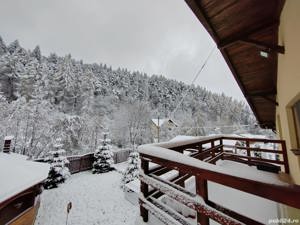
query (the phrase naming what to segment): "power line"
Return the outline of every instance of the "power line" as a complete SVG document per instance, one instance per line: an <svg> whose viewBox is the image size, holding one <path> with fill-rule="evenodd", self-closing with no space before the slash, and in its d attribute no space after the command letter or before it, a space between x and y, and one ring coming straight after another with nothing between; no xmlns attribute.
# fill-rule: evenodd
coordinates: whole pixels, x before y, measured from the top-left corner
<svg viewBox="0 0 300 225"><path fill-rule="evenodd" d="M216 46L214 46L210 52L202 65L196 74L190 85L190 86L184 94L179 102L176 107L171 114L171 117L174 117L175 112L177 111L179 107L182 103L186 97L188 93L192 87L192 86L199 76L207 63L209 59L213 53L216 48Z"/></svg>

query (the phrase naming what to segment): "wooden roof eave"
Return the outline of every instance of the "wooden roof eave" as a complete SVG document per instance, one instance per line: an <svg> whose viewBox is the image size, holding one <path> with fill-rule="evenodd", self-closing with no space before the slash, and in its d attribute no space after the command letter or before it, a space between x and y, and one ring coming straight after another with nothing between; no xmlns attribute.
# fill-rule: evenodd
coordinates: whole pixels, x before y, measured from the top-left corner
<svg viewBox="0 0 300 225"><path fill-rule="evenodd" d="M201 5L198 1L194 0L185 0L188 5L191 9L215 42L219 49L222 55L233 75L249 105L258 121L262 127L267 128L275 129L275 117L270 120L266 121L262 121L258 114L258 110L253 102L254 98L263 97L268 101L268 99L276 98L276 85L273 88L275 89L274 93L271 93L271 98L267 96L252 96L252 94L247 92L245 87L240 78L238 73L229 56L226 51L226 47L227 47L238 42L243 42L246 44L255 46L263 50L265 49L269 52L284 53L284 47L276 45L275 46L250 40L246 37L265 29L275 27L277 30L279 25L279 20L273 20L265 21L258 27L253 30L244 31L247 33L242 34L238 34L232 37L225 39L221 40L210 21L208 17L203 10ZM284 0L278 0L279 4L278 3L277 17L279 18L282 9L284 4ZM276 84L277 74L277 56L274 62L273 72L275 83ZM272 104L277 105L276 101ZM275 111L275 107L274 110L271 111Z"/></svg>

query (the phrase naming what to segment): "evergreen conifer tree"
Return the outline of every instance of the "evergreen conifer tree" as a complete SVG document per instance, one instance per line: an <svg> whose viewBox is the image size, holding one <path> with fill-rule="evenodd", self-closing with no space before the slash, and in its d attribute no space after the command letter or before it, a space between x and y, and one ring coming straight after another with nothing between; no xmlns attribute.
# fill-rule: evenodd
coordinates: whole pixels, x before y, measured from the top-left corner
<svg viewBox="0 0 300 225"><path fill-rule="evenodd" d="M0 37L0 56L3 55L7 52L7 48L4 42L3 41L1 35Z"/></svg>
<svg viewBox="0 0 300 225"><path fill-rule="evenodd" d="M44 187L47 189L55 188L57 187L59 183L63 183L70 174L68 167L65 165L69 163L69 162L65 155L64 157L65 151L62 147L61 140L57 138L55 146L54 144L54 146L55 150L50 152L51 156L50 160L51 164L50 170L47 178L44 183Z"/></svg>
<svg viewBox="0 0 300 225"><path fill-rule="evenodd" d="M104 138L102 141L102 145L98 147L94 154L95 162L94 160L92 172L95 173L103 173L111 171L113 169L111 166L113 163L113 154L111 150L110 151L110 147L108 144L110 141L111 140L107 138L108 133L104 133Z"/></svg>
<svg viewBox="0 0 300 225"><path fill-rule="evenodd" d="M138 179L139 175L139 156L138 152L134 151L130 153L128 160L128 165L126 170L123 174L122 182L121 187L124 189L126 183L128 183L136 179Z"/></svg>

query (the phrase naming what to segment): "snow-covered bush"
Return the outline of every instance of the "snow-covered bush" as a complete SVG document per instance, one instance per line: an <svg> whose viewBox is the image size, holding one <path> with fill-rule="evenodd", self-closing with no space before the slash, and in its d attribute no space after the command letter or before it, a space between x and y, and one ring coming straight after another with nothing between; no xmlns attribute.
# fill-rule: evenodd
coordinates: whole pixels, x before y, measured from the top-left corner
<svg viewBox="0 0 300 225"><path fill-rule="evenodd" d="M124 171L121 185L121 187L124 189L126 183L128 183L136 179L138 179L139 175L139 153L135 151L134 151L130 153L128 160L128 165L125 172Z"/></svg>
<svg viewBox="0 0 300 225"><path fill-rule="evenodd" d="M110 141L111 140L107 138L107 133L104 133L104 138L102 141L102 145L98 147L94 154L95 162L94 160L92 172L95 173L103 173L111 171L113 169L111 166L113 163L113 154L111 150L110 151L110 147L108 144Z"/></svg>
<svg viewBox="0 0 300 225"><path fill-rule="evenodd" d="M64 157L65 151L62 147L61 140L57 138L57 142L54 146L55 150L48 153L52 154L51 155L50 157L51 167L48 176L44 183L44 187L47 189L55 188L57 187L59 183L63 183L70 175L69 168L65 165L70 163L69 162L65 155Z"/></svg>

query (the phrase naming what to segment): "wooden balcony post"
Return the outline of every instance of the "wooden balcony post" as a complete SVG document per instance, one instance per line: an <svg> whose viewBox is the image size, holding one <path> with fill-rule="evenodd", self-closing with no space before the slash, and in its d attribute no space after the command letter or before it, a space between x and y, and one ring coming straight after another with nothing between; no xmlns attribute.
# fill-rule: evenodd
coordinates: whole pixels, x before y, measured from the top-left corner
<svg viewBox="0 0 300 225"><path fill-rule="evenodd" d="M203 147L201 143L199 146L199 150L198 148L199 152L200 154L203 150ZM201 157L198 157L199 160L203 160L203 157L199 156Z"/></svg>
<svg viewBox="0 0 300 225"><path fill-rule="evenodd" d="M214 141L211 142L212 153L212 157L216 156L215 155L215 151L214 147L215 147Z"/></svg>
<svg viewBox="0 0 300 225"><path fill-rule="evenodd" d="M251 165L251 161L250 156L251 158L250 148L250 144L249 140L246 140L246 146L247 150L246 148L247 154L248 158L249 156L248 161L248 165L250 166Z"/></svg>
<svg viewBox="0 0 300 225"><path fill-rule="evenodd" d="M225 159L224 158L224 154L223 156L224 152L223 144L223 140L221 137L220 142L220 146L221 144L220 150L222 154L221 156L221 160Z"/></svg>
<svg viewBox="0 0 300 225"><path fill-rule="evenodd" d="M287 152L286 145L285 141L282 141L281 144L283 156L284 164L285 173L289 173L289 166Z"/></svg>
<svg viewBox="0 0 300 225"><path fill-rule="evenodd" d="M148 210L147 210L141 205L144 203L140 202L140 215L143 219L144 222L148 222ZM149 189L147 184L141 181L140 191L146 199L148 197ZM148 174L149 172L149 161L147 161L142 158L141 161L141 168L144 172L144 174Z"/></svg>
<svg viewBox="0 0 300 225"><path fill-rule="evenodd" d="M207 184L207 180L205 180L199 176L196 176L196 193L201 196L204 200L206 203L208 200L208 195ZM210 224L209 223L209 218L203 214L197 212L197 224L206 225Z"/></svg>

